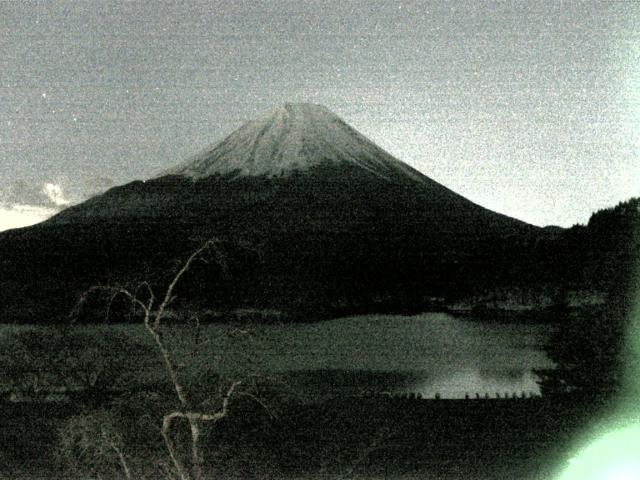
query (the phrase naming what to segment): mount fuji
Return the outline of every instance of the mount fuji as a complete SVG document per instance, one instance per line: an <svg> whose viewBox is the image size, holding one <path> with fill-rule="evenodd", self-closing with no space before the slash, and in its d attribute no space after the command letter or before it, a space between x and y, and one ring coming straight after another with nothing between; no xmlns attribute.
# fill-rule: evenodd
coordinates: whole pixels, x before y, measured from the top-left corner
<svg viewBox="0 0 640 480"><path fill-rule="evenodd" d="M123 218L133 216L154 217L172 215L177 222L199 215L209 216L209 211L216 208L209 196L217 193L208 189L204 198L200 187L217 183L230 184L231 196L238 197L249 185L253 185L251 198L271 196L276 192L268 193L277 185L309 183L309 192L297 194L328 202L333 196L353 193L368 183L371 190L358 194L371 197L367 201L377 203L374 197L395 201L386 195L386 190L401 187L403 191L419 194L415 201L424 202L416 207L438 220L430 227L451 231L451 220L463 221L462 231L481 224L491 230L530 230L534 227L483 208L462 197L397 159L373 143L323 106L308 104L285 104L242 126L221 141L146 182L136 182L113 189L80 205L65 210L45 223L57 224L102 218ZM353 216L348 202L331 213L337 216ZM186 203L193 207L203 201L203 210L182 208ZM187 196L192 198L176 198L172 195ZM412 218L401 219L411 222ZM177 184L177 190L170 187ZM162 203L163 209L156 208Z"/></svg>
<svg viewBox="0 0 640 480"><path fill-rule="evenodd" d="M321 105L286 104L248 123L202 152L148 180L129 183L67 209L41 224L0 234L4 278L0 301L14 315L27 300L31 312L42 309L59 314L68 310L80 291L93 283L138 279L169 271L173 261L185 257L199 239L213 237L224 239L228 246L229 270L223 281L215 267L195 274L200 279L186 282L180 297L214 309L250 308L275 310L307 318L360 311L397 310L423 305L426 298L460 295L482 286L509 283L535 273L537 260L531 246L546 234L542 229L491 211L468 200L393 157ZM251 245L246 251L237 245Z"/></svg>
<svg viewBox="0 0 640 480"><path fill-rule="evenodd" d="M404 175L421 182L424 177L374 144L325 107L318 105L289 103L247 123L223 140L165 173L186 176L197 179L204 178L214 174L265 175L269 177L287 174L295 170L305 170L329 162L357 167L388 180Z"/></svg>

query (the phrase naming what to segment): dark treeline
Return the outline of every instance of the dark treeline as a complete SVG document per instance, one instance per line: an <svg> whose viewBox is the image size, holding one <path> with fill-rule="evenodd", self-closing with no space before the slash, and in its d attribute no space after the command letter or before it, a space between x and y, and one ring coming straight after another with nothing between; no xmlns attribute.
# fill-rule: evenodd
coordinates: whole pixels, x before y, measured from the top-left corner
<svg viewBox="0 0 640 480"><path fill-rule="evenodd" d="M542 393L547 396L570 394L586 398L615 399L624 386L625 374L629 365L637 365L640 353L628 347L635 323L640 320L631 314L638 301L640 236L640 200L634 199L594 214L587 225L571 228L565 235L579 269L569 269L571 274L586 284L607 292L606 301L602 304L580 308L568 315L548 342L547 351L550 358L557 364L557 368L538 372Z"/></svg>

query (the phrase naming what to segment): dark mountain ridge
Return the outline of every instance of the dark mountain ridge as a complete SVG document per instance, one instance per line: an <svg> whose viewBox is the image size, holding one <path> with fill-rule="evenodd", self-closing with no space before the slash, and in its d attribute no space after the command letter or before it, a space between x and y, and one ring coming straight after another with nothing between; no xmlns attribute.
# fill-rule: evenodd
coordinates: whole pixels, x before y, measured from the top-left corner
<svg viewBox="0 0 640 480"><path fill-rule="evenodd" d="M269 309L283 312L284 317L308 319L356 312L395 311L430 308L433 297L449 300L496 287L551 288L569 280L571 258L563 231L542 229L480 207L420 173L380 149L322 106L289 104L243 126L221 142L157 178L129 183L67 209L42 224L0 234L1 260L4 276L0 301L6 321L54 322L70 310L81 291L96 283L125 283L148 279L160 284L172 273L176 261L185 258L204 238L224 238L230 267L223 278L216 264L199 265L179 291L183 304L224 311L240 308Z"/></svg>

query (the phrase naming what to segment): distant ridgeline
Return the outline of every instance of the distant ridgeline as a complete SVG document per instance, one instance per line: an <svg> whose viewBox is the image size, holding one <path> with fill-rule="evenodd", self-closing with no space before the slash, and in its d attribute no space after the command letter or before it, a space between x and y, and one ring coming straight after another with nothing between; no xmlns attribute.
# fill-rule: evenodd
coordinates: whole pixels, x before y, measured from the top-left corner
<svg viewBox="0 0 640 480"><path fill-rule="evenodd" d="M279 320L308 320L355 313L441 309L455 305L501 307L496 294L504 291L516 307L522 297L534 308L566 304L627 287L639 255L639 199L594 214L588 225L569 228L539 228L480 207L406 165L379 148L322 106L289 104L245 125L211 148L155 179L123 185L68 209L41 224L0 234L0 262L2 269L0 304L3 322L63 322L82 292L95 284L133 285L146 279L159 289L169 281L186 257L208 238L221 238L225 269L215 261L196 263L178 287L176 307L209 311L212 318L225 319L225 312L271 312ZM113 306L111 319L122 318L127 305ZM94 321L104 319L104 309L96 305Z"/></svg>

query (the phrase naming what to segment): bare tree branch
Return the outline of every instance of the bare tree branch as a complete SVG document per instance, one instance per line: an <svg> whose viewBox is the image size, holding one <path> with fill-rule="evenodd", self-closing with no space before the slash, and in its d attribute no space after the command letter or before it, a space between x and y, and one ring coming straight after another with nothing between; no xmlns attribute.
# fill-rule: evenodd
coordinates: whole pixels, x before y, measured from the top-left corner
<svg viewBox="0 0 640 480"><path fill-rule="evenodd" d="M182 277L191 267L194 261L200 257L203 252L212 246L220 242L215 239L209 239L202 246L192 253L182 267L174 277L167 289L163 300L158 309L158 311L155 316L154 324L154 328L158 328L162 319L165 309L174 299L173 292L176 286Z"/></svg>
<svg viewBox="0 0 640 480"><path fill-rule="evenodd" d="M173 412L175 413L168 414L164 416L162 426L161 433L170 457L173 464L181 480L190 480L190 476L181 459L171 435L171 426L174 419L177 418L176 413L180 412Z"/></svg>
<svg viewBox="0 0 640 480"><path fill-rule="evenodd" d="M83 293L69 315L70 319L72 323L76 320L82 309L92 294L97 293L110 293L111 295L108 305L108 310L110 309L110 305L117 296L121 294L127 297L132 303L132 304L140 306L143 310L146 317L150 316L153 297L153 295L148 305L144 303L137 297L124 287L99 285L91 287Z"/></svg>
<svg viewBox="0 0 640 480"><path fill-rule="evenodd" d="M164 362L166 371L169 376L181 404L185 409L188 405L188 400L186 392L179 378L177 368L175 367L169 351L166 347L159 332L150 324L147 316L145 319L145 327L154 340L160 352Z"/></svg>
<svg viewBox="0 0 640 480"><path fill-rule="evenodd" d="M114 443L110 442L111 447L115 452L117 456L124 473L127 480L132 480L131 472L127 461L121 449Z"/></svg>
<svg viewBox="0 0 640 480"><path fill-rule="evenodd" d="M268 414L270 418L274 419L278 418L261 399L255 395L251 393L247 392L241 392L237 394L240 396L245 396L250 398L260 405L267 413Z"/></svg>
<svg viewBox="0 0 640 480"><path fill-rule="evenodd" d="M196 411L190 403L188 392L181 380L179 372L181 365L176 364L171 352L163 338L161 329L167 307L176 299L175 290L180 281L197 260L207 260L202 256L206 250L221 243L216 239L209 239L188 257L173 277L162 296L162 300L155 311L156 294L149 282L143 281L132 291L120 286L94 286L84 292L70 315L74 320L91 294L98 292L110 294L107 315L115 298L119 295L124 295L131 303L134 308L139 307L143 313L143 323L146 330L153 339L156 346L163 359L164 368L173 386L181 409L165 414L162 421L161 433L171 461L180 480L201 479L203 460L200 448L201 426L204 423L217 423L228 415L230 402L234 395L243 395L252 399L262 406L273 419L274 416L265 404L256 396L248 392L238 392L238 388L244 383L240 380L232 382L224 394L220 393L222 400L220 408L213 412ZM173 426L176 419L186 419L189 425L191 436L191 470L187 466L181 456L173 437ZM188 359L194 358L200 345L200 321L197 315L193 315L195 322L194 348L188 355ZM227 268L226 258L219 249L214 249L215 262L224 270ZM126 476L131 477L121 452L118 454ZM248 335L251 340L255 341L248 330L237 329L236 333L242 336ZM143 289L149 297L143 300L140 296Z"/></svg>

